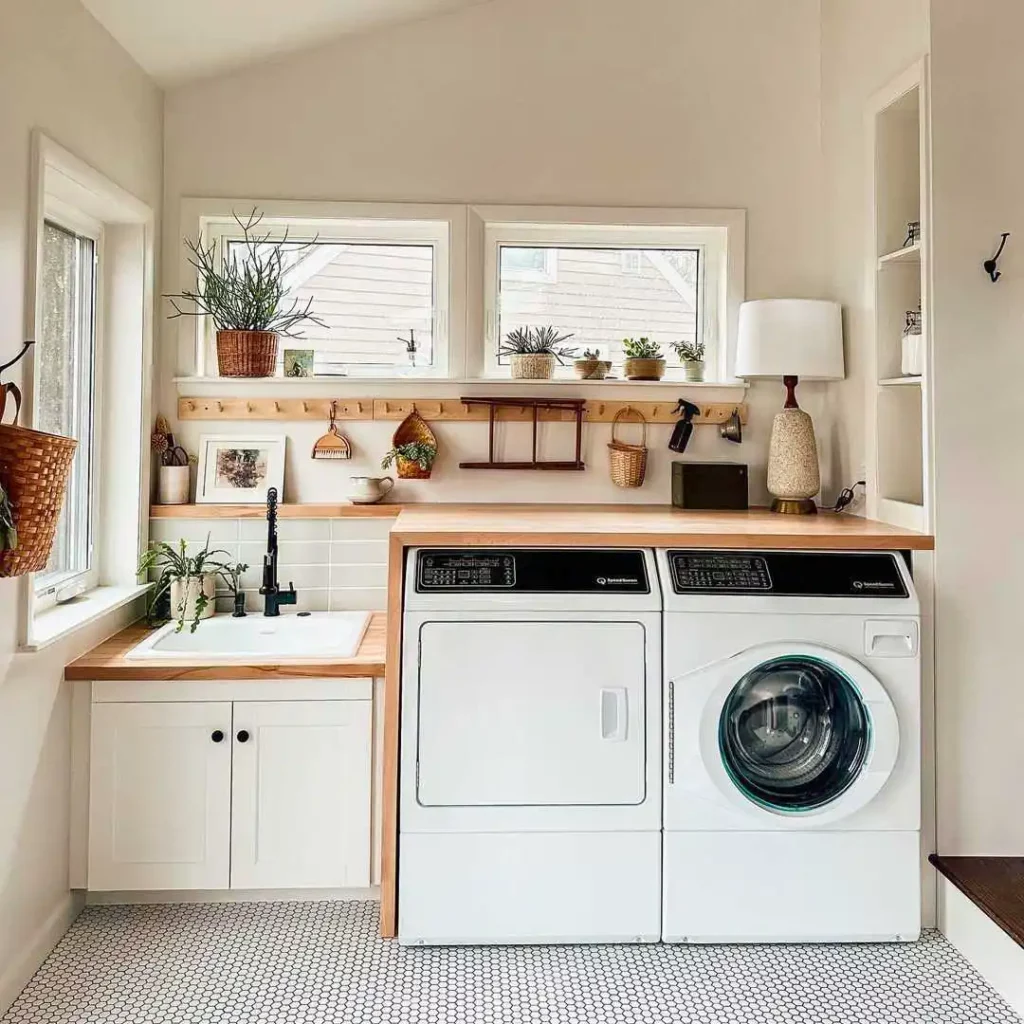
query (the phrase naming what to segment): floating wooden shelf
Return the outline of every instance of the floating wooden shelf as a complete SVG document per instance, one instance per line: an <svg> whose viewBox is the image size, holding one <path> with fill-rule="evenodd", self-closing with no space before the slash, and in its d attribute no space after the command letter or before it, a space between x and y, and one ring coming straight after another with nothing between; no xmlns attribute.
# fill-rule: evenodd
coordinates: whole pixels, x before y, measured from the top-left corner
<svg viewBox="0 0 1024 1024"><path fill-rule="evenodd" d="M312 519L327 518L396 518L402 510L402 504L300 504L293 503L278 505L278 516L285 519L292 518ZM165 505L151 505L150 519L185 519L266 518L266 504L212 504Z"/></svg>
<svg viewBox="0 0 1024 1024"><path fill-rule="evenodd" d="M330 417L332 401L336 402L336 419L350 421L368 420L402 421L415 409L427 421L490 421L490 410L481 403L489 399L388 399L368 397L359 399L291 398L181 397L178 401L178 420L266 420L277 421L326 420ZM621 409L632 408L642 413L648 423L675 423L679 417L676 412L677 400L654 402L630 402L587 399L583 404L583 422L612 422ZM694 417L694 424L723 424L736 410L745 425L749 416L746 402L699 403L700 414ZM542 399L549 406L538 410L540 421L571 422L577 417L568 400ZM529 399L521 399L522 406L503 407L495 413L499 421L532 422L534 414Z"/></svg>

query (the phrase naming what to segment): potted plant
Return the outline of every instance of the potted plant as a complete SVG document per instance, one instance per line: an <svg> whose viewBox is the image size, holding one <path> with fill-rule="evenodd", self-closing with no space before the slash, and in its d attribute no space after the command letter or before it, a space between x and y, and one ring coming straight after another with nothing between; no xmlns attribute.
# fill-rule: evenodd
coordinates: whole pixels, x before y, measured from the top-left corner
<svg viewBox="0 0 1024 1024"><path fill-rule="evenodd" d="M507 334L499 349L500 355L510 355L511 374L514 379L552 379L556 361L564 366L564 359L575 357L575 349L566 347L563 343L571 338L572 334L559 335L554 327L549 326L534 328L528 326L515 329Z"/></svg>
<svg viewBox="0 0 1024 1024"><path fill-rule="evenodd" d="M138 569L140 575L156 571L156 585L150 596L149 615L151 622L155 618L159 603L165 596L169 596L171 617L177 621L176 631L181 632L187 622L194 633L200 620L213 616L217 577L221 578L234 592L237 588L236 581L249 566L242 564L232 566L222 558L229 553L223 550L210 550L208 537L206 543L196 555L190 556L187 552L187 542L181 539L177 548L163 542L156 543L142 555Z"/></svg>
<svg viewBox="0 0 1024 1024"><path fill-rule="evenodd" d="M175 312L170 317L209 315L216 327L218 367L221 377L270 377L275 371L279 336L302 337L296 328L306 322L327 326L311 312L312 299L303 305L296 299L286 302L286 273L316 242L287 246L287 231L283 240L272 240L271 233L259 233L257 229L262 217L255 208L246 219L233 215L244 236L244 254L241 259L225 252L218 264L213 243L205 245L200 234L196 241L184 239L190 255L189 262L198 275L195 289L167 296ZM189 304L192 308L183 309L178 303Z"/></svg>
<svg viewBox="0 0 1024 1024"><path fill-rule="evenodd" d="M381 469L388 469L393 463L397 463L397 471L400 478L426 479L430 477L433 464L437 456L437 445L424 441L413 441L396 445L382 458Z"/></svg>
<svg viewBox="0 0 1024 1024"><path fill-rule="evenodd" d="M582 379L603 380L611 368L611 361L601 359L598 349L585 349L582 357L574 360L574 369L578 378Z"/></svg>
<svg viewBox="0 0 1024 1024"><path fill-rule="evenodd" d="M672 343L672 347L683 366L686 380L692 382L702 382L704 378L705 364L704 360L705 352L705 345L703 341L687 342L681 341Z"/></svg>
<svg viewBox="0 0 1024 1024"><path fill-rule="evenodd" d="M624 371L626 377L631 380L661 380L665 371L665 362L660 345L651 341L647 336L637 339L625 338L622 343L625 356Z"/></svg>
<svg viewBox="0 0 1024 1024"><path fill-rule="evenodd" d="M17 548L18 538L12 506L1 482L0 484L0 554L4 551L13 551Z"/></svg>
<svg viewBox="0 0 1024 1024"><path fill-rule="evenodd" d="M162 505L188 504L190 491L190 467L198 462L195 455L189 453L181 446L176 444L173 434L165 417L158 414L151 440L151 447L159 460L157 488L158 503Z"/></svg>

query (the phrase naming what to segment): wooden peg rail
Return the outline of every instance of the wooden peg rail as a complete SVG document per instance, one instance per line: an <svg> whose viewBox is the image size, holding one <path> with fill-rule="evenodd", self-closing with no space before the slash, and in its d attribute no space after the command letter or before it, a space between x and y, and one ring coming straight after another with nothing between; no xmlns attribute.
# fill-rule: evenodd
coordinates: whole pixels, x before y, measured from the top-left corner
<svg viewBox="0 0 1024 1024"><path fill-rule="evenodd" d="M178 403L178 420L240 421L247 420L293 421L329 419L332 401L336 401L336 419L350 421L402 421L415 408L427 421L489 421L489 409L482 405L469 405L458 399L399 399L363 398L356 399L300 398L220 398L180 397ZM611 423L619 411L629 408L640 412L649 423L673 424L681 417L675 412L677 401L641 402L608 401L590 399L584 405L584 422ZM748 406L744 403L699 403L700 414L693 419L694 424L723 424L737 411L743 425L748 422ZM503 407L496 411L497 420L531 422L534 414L531 408ZM569 409L548 408L537 410L541 421L573 421L576 415Z"/></svg>

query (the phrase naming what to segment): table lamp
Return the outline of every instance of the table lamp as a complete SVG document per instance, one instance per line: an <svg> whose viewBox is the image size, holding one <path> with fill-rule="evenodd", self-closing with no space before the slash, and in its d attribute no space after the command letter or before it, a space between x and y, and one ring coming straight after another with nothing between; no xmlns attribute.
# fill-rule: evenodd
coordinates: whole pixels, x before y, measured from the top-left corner
<svg viewBox="0 0 1024 1024"><path fill-rule="evenodd" d="M773 498L772 511L784 513L810 514L817 511L813 498L821 488L817 447L811 417L797 405L796 394L797 379L834 380L844 378L841 306L831 301L795 299L770 299L745 302L740 307L735 374L743 378L781 377L787 389L785 407L774 418L769 453L767 487Z"/></svg>

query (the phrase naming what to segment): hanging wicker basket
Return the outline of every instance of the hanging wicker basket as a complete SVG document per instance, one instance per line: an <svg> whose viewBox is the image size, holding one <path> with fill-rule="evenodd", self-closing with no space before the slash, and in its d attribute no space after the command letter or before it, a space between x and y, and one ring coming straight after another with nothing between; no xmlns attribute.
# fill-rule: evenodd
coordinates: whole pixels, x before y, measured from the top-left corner
<svg viewBox="0 0 1024 1024"><path fill-rule="evenodd" d="M0 552L0 577L10 577L43 570L49 560L73 459L78 442L73 439L23 428L18 425L21 401L20 391L12 384L0 385L0 419L8 393L14 397L15 409L13 424L0 423L0 481L10 502L18 537L16 549Z"/></svg>
<svg viewBox="0 0 1024 1024"><path fill-rule="evenodd" d="M394 433L392 441L395 448L406 444L415 443L428 444L437 449L437 439L430 427L415 409L404 419ZM405 479L430 479L432 467L425 470L415 461L407 459L400 455L396 458L398 477Z"/></svg>
<svg viewBox="0 0 1024 1024"><path fill-rule="evenodd" d="M278 346L278 334L272 331L218 330L216 334L217 357L219 375L226 377L247 377L254 378L271 377L275 374Z"/></svg>
<svg viewBox="0 0 1024 1024"><path fill-rule="evenodd" d="M645 417L639 411L627 406L615 415L612 426L612 440L608 445L611 480L616 486L624 488L633 488L642 486L645 478L648 452L646 444L647 436L647 423ZM630 415L635 416L642 428L641 445L629 444L618 439L617 428Z"/></svg>

